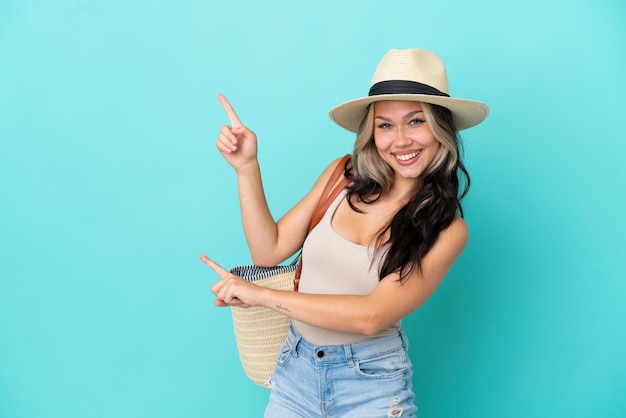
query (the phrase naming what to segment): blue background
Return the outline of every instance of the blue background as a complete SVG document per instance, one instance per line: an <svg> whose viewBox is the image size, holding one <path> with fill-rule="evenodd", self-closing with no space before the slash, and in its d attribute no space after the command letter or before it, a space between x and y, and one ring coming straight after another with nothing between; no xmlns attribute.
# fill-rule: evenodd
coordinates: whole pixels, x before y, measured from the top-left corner
<svg viewBox="0 0 626 418"><path fill-rule="evenodd" d="M388 49L418 47L435 51L447 63L452 95L486 101L492 110L486 123L463 133L473 185L464 207L472 235L468 247L434 296L404 322L416 371L414 383L421 417L617 417L626 415L626 258L624 101L626 94L626 7L622 1L540 0L507 3L494 0L288 2L284 1L157 1L1 0L0 17L0 417L260 417L269 393L247 381L238 363L229 310L214 308L209 288L216 278L196 257L203 251L226 266L250 262L240 225L234 174L213 146L220 125L228 122L214 96L225 92L242 118L258 135L266 191L274 216L279 217L304 194L330 160L352 150L353 135L332 124L326 112L338 103L366 94L375 66Z"/></svg>

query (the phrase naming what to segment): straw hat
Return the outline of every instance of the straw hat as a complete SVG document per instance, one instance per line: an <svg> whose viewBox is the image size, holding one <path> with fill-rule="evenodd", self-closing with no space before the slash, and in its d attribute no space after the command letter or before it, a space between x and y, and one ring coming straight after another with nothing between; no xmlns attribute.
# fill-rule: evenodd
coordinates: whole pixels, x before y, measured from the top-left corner
<svg viewBox="0 0 626 418"><path fill-rule="evenodd" d="M446 69L440 58L431 52L418 49L409 49L403 50L391 49L381 60L374 74L368 97L352 100L339 105L330 110L329 115L332 120L342 127L353 132L357 132L359 125L366 114L368 106L373 102L387 100L402 100L423 102L435 104L448 108L452 113L453 119L458 130L467 129L480 123L487 117L489 110L487 104L477 101L450 97Z"/></svg>

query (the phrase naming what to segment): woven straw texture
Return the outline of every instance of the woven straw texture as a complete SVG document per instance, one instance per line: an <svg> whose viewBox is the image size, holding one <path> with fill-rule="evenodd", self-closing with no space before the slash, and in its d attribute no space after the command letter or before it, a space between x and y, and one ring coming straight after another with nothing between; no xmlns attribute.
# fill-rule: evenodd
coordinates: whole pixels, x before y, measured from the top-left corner
<svg viewBox="0 0 626 418"><path fill-rule="evenodd" d="M246 374L252 381L262 387L269 388L268 381L274 372L276 361L280 347L284 342L291 322L289 318L268 308L260 307L241 308L232 307L232 314L234 330L241 363ZM285 266L279 266L268 268L261 268L254 266L244 266L231 269L232 273L237 275L260 286L280 290L293 290L293 282L296 268L296 264Z"/></svg>

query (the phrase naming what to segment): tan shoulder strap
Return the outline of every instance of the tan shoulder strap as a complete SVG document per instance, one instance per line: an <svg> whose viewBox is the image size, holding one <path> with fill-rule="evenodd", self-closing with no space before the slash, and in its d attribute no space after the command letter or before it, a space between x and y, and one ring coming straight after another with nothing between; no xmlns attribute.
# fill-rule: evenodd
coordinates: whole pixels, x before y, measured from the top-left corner
<svg viewBox="0 0 626 418"><path fill-rule="evenodd" d="M348 154L339 161L325 186L311 220L308 231L309 232L319 223L330 205L342 190L349 184L349 180L342 175L345 167L346 162L350 159L350 154Z"/></svg>

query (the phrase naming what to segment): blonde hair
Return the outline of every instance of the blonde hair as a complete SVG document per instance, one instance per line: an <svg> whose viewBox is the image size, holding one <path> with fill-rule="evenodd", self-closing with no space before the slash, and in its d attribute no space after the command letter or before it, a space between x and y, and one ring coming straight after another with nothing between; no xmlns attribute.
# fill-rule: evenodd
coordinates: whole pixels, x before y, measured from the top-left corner
<svg viewBox="0 0 626 418"><path fill-rule="evenodd" d="M438 105L438 109L433 105L426 103L422 103L422 108L427 122L435 139L439 142L441 146L427 170L426 175L436 171L447 159L447 164L444 169L447 174L456 169L459 158L459 147L456 129L451 119L451 115L448 110Z"/></svg>

